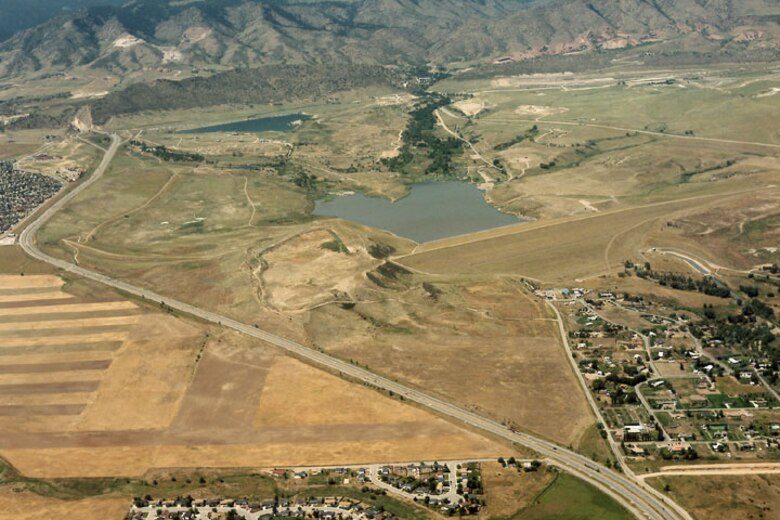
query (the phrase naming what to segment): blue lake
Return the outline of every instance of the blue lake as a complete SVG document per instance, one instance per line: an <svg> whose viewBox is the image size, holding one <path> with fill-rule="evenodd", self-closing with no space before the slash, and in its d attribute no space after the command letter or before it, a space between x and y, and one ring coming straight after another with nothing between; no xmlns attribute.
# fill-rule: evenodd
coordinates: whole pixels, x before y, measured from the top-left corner
<svg viewBox="0 0 780 520"><path fill-rule="evenodd" d="M203 133L226 132L252 133L267 132L288 132L293 130L296 126L293 122L311 119L311 116L299 113L284 115L249 119L198 128L183 131L186 133Z"/></svg>
<svg viewBox="0 0 780 520"><path fill-rule="evenodd" d="M499 211L485 201L481 191L472 184L450 181L425 183L412 186L409 195L395 202L386 199L370 197L360 194L336 197L331 200L317 201L314 215L336 217L389 231L397 235L419 242L423 242L523 222L520 218Z"/></svg>

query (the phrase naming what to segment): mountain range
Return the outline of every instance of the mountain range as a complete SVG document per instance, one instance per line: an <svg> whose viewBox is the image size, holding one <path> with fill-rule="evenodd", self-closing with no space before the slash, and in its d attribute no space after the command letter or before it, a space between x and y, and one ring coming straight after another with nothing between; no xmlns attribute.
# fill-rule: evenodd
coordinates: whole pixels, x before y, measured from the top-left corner
<svg viewBox="0 0 780 520"><path fill-rule="evenodd" d="M38 25L59 14L63 14L86 7L102 5L120 5L126 0L0 0L0 43L20 31Z"/></svg>
<svg viewBox="0 0 780 520"><path fill-rule="evenodd" d="M120 73L155 68L199 67L220 70L280 63L293 64L349 63L391 65L409 65L525 61L543 56L647 47L665 52L739 53L757 50L774 57L780 48L780 3L775 0L346 0L320 1L272 0L135 0L120 6L92 6L59 14L36 26L25 29L0 44L0 77L88 66Z"/></svg>

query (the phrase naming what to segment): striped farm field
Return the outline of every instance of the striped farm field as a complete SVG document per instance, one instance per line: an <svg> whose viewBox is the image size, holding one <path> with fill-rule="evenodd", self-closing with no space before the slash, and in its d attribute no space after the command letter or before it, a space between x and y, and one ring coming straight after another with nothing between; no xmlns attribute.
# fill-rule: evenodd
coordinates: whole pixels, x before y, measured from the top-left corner
<svg viewBox="0 0 780 520"><path fill-rule="evenodd" d="M39 307L21 306L6 308L1 311L3 318L7 318L11 316L38 315L42 313L53 314L66 314L71 313L78 314L92 312L108 312L134 310L137 308L135 304L127 301L117 301L113 302L91 303L84 303L77 306L70 304L54 305L43 308Z"/></svg>
<svg viewBox="0 0 780 520"><path fill-rule="evenodd" d="M127 335L127 331L112 332L86 333L74 329L73 334L51 335L42 335L31 337L4 338L0 344L0 356L3 355L7 348L44 347L58 351L60 345L65 351L69 348L73 350L78 350L81 348L88 349L89 345L122 342Z"/></svg>
<svg viewBox="0 0 780 520"><path fill-rule="evenodd" d="M129 301L86 302L63 291L63 281L58 277L49 275L19 276L2 275L0 279L0 431L19 421L39 421L43 418L80 416L94 399L106 373L113 363L115 355L141 317L138 307Z"/></svg>
<svg viewBox="0 0 780 520"><path fill-rule="evenodd" d="M0 456L28 477L45 478L140 476L151 469L185 465L194 467L289 466L347 461L453 459L462 457L491 458L504 449L476 434L462 430L444 420L284 356L246 337L203 327L165 313L146 310L104 292L92 298L89 286L64 287L58 277L0 277ZM289 410L302 411L294 418Z"/></svg>
<svg viewBox="0 0 780 520"><path fill-rule="evenodd" d="M0 294L0 303L9 303L12 308L13 304L24 301L32 302L31 305L35 305L39 301L55 301L59 302L70 299L72 297L56 289L51 291L43 292L34 291L30 292L11 294Z"/></svg>
<svg viewBox="0 0 780 520"><path fill-rule="evenodd" d="M19 276L13 275L0 275L0 291L15 289L55 288L61 288L64 284L63 280L57 276L51 275Z"/></svg>

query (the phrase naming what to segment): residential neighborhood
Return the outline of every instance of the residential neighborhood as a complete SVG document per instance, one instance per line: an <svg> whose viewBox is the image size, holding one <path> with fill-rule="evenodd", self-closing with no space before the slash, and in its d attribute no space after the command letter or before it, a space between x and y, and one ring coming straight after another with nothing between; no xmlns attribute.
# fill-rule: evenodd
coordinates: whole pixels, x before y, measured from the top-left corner
<svg viewBox="0 0 780 520"><path fill-rule="evenodd" d="M305 499L257 502L244 500L208 499L194 500L190 497L155 502L142 499L135 501L126 519L131 520L231 520L236 519L259 520L269 520L273 518L316 518L328 520L362 520L366 519L385 520L393 520L395 516L378 508L369 506L357 500L344 497L331 496Z"/></svg>
<svg viewBox="0 0 780 520"><path fill-rule="evenodd" d="M768 382L774 375L772 363L732 341L725 340L726 335L713 324L703 324L690 313L678 312L655 302L612 291L564 288L534 291L536 295L557 306L567 318L571 353L583 383L587 387L604 422L600 427L601 435L617 445L628 462L651 459L684 461L702 458L715 460L733 458L766 459L780 456L779 425L771 410L780 403L776 389ZM644 326L633 328L624 324L632 321ZM714 282L702 287L715 287Z"/></svg>
<svg viewBox="0 0 780 520"><path fill-rule="evenodd" d="M278 496L265 500L252 500L245 498L213 498L173 497L160 498L149 496L136 498L127 516L127 520L220 520L239 519L256 520L276 518L309 518L351 520L375 519L388 520L398 517L379 504L372 503L372 497L394 496L446 516L476 515L486 505L481 473L481 461L464 461L428 462L423 461L416 463L394 464L330 468L277 468L265 471L265 475L292 485L302 493L287 497ZM312 496L302 490L312 490L322 483L371 494L362 499L344 495ZM521 472L536 471L542 465L538 461L507 459L498 459L503 466Z"/></svg>
<svg viewBox="0 0 780 520"><path fill-rule="evenodd" d="M4 233L21 220L41 204L54 195L61 189L63 183L53 178L45 175L19 170L14 161L1 160L0 165L0 233Z"/></svg>

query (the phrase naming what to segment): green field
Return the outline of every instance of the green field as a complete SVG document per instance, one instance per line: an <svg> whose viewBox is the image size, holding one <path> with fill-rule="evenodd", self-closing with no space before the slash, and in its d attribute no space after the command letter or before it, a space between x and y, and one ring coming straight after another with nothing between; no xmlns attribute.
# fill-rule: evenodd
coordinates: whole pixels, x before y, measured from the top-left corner
<svg viewBox="0 0 780 520"><path fill-rule="evenodd" d="M589 520L597 518L601 520L627 520L633 518L626 510L611 498L603 494L593 487L577 479L566 474L562 474L535 500L532 505L514 515L512 520Z"/></svg>

